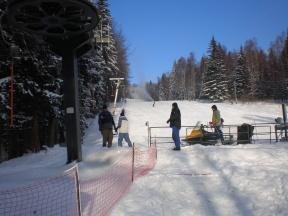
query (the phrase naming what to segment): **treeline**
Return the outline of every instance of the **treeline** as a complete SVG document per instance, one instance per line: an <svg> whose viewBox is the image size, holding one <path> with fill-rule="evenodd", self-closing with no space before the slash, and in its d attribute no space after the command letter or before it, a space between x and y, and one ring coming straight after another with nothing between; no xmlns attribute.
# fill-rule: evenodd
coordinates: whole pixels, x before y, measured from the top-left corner
<svg viewBox="0 0 288 216"><path fill-rule="evenodd" d="M62 106L63 102L63 95L61 69L61 58L51 51L50 47L43 41L31 35L21 33L9 26L6 21L5 12L8 0L2 0L0 3L0 16L1 20L0 31L0 148L0 153L3 154L3 148L11 148L10 137L11 133L7 135L7 131L16 131L19 140L23 140L23 134L29 133L29 140L21 144L21 150L17 147L17 153L11 153L9 157L17 156L22 153L27 149L37 151L44 145L50 146L65 140L64 115ZM98 43L93 44L93 49L79 59L79 93L81 125L82 132L84 133L87 123L86 119L95 117L103 105L114 100L115 85L108 79L112 77L124 77L126 86L128 85L129 69L129 65L127 57L127 49L124 36L114 25L107 0L100 0L94 3L99 12L101 20L94 33ZM126 89L123 88L119 93L119 98L126 96ZM22 134L18 131L29 130ZM99 43L105 39L105 43Z"/></svg>
<svg viewBox="0 0 288 216"><path fill-rule="evenodd" d="M165 73L158 79L157 83L147 83L146 87L151 96L155 100L189 100L202 99L215 102L219 102L227 100L240 100L244 101L251 100L262 100L266 99L279 100L287 100L288 96L288 33L283 33L272 42L268 51L265 51L258 46L256 40L248 40L236 51L229 51L213 37L210 42L207 56L203 56L199 63L197 62L193 54L186 58L182 57L175 61L170 72Z"/></svg>

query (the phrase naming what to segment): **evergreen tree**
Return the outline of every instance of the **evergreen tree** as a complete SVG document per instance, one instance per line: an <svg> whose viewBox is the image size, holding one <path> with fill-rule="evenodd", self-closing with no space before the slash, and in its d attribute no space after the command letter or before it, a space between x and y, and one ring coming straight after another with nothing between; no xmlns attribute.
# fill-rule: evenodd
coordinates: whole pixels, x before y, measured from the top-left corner
<svg viewBox="0 0 288 216"><path fill-rule="evenodd" d="M185 75L185 81L184 79L186 94L185 92L186 98L184 99L193 100L194 100L196 96L196 62L193 54L191 53L186 62Z"/></svg>
<svg viewBox="0 0 288 216"><path fill-rule="evenodd" d="M100 46L99 46L102 52L107 65L105 73L105 82L107 83L108 89L107 95L112 95L113 89L112 85L109 80L109 78L114 77L119 77L119 70L117 60L117 56L116 43L114 37L114 33L112 23L113 25L111 13L109 7L108 1L106 0L99 0L97 4L98 6L99 11L100 21L98 29L96 33L98 38L98 41L100 41ZM111 101L114 98L110 98Z"/></svg>
<svg viewBox="0 0 288 216"><path fill-rule="evenodd" d="M266 89L266 93L267 97L273 98L278 100L281 99L285 99L287 94L285 78L285 74L282 66L283 66L281 57L283 52L287 35L286 33L282 33L280 36L276 37L275 41L273 41L270 48L269 47L267 66L267 72L265 78L266 82L265 84L267 88Z"/></svg>
<svg viewBox="0 0 288 216"><path fill-rule="evenodd" d="M176 62L174 62L172 71L169 75L169 98L167 99L172 100L177 100L179 96L177 86L177 81L176 83L177 78L176 69Z"/></svg>
<svg viewBox="0 0 288 216"><path fill-rule="evenodd" d="M201 98L210 100L216 102L218 102L226 100L229 98L228 89L228 83L226 75L226 68L225 68L223 55L221 53L221 46L217 44L214 38L215 37L213 37L210 43L209 50L209 56L207 64L207 69L204 71L203 76L202 90L201 94Z"/></svg>
<svg viewBox="0 0 288 216"><path fill-rule="evenodd" d="M169 77L166 76L166 74L163 74L161 78L158 83L159 83L159 100L162 101L169 100L169 87L170 83L169 81Z"/></svg>
<svg viewBox="0 0 288 216"><path fill-rule="evenodd" d="M248 69L246 65L246 62L245 55L244 55L242 47L241 47L236 61L236 65L234 71L233 87L234 93L234 95L235 93L237 98L241 98L244 94L244 97L248 92L249 80L249 76Z"/></svg>
<svg viewBox="0 0 288 216"><path fill-rule="evenodd" d="M186 72L186 59L183 57L182 57L177 61L175 69L175 75L174 77L176 85L175 87L176 95L176 99L181 100L187 99L187 93L185 88Z"/></svg>
<svg viewBox="0 0 288 216"><path fill-rule="evenodd" d="M258 48L256 40L249 40L245 42L244 49L244 53L246 57L247 66L249 73L250 80L249 81L249 92L248 96L250 99L254 99L258 97L259 95L259 85L260 81L261 73L259 66L258 58L259 56L259 48Z"/></svg>
<svg viewBox="0 0 288 216"><path fill-rule="evenodd" d="M123 77L124 79L123 84L125 85L120 89L123 91L119 91L119 98L123 98L127 97L129 93L128 90L128 86L130 85L129 81L130 75L130 70L128 60L128 53L127 55L128 49L126 45L125 39L121 31L117 31L114 35L115 35L115 41L117 53L117 66L119 69L118 77Z"/></svg>
<svg viewBox="0 0 288 216"><path fill-rule="evenodd" d="M284 80L285 82L284 87L284 91L285 97L284 94L282 99L287 99L288 89L288 32L287 34L283 49L281 53L281 59L282 73L284 76Z"/></svg>
<svg viewBox="0 0 288 216"><path fill-rule="evenodd" d="M81 130L84 135L84 131L87 126L86 121L87 118L93 118L100 111L102 106L106 103L107 98L106 97L106 90L107 82L105 82L105 70L107 66L103 58L102 53L100 49L90 50L92 51L83 56L79 62L80 76L80 108Z"/></svg>

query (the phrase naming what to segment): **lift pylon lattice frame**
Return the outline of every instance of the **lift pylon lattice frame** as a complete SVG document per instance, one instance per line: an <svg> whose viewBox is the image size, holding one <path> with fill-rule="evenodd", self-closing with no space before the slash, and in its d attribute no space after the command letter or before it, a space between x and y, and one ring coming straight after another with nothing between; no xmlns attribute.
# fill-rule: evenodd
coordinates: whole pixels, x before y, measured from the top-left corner
<svg viewBox="0 0 288 216"><path fill-rule="evenodd" d="M115 82L116 84L116 90L114 100L113 110L112 112L114 116L116 110L116 106L118 95L119 90L121 83L124 79L125 78L109 78L109 80Z"/></svg>
<svg viewBox="0 0 288 216"><path fill-rule="evenodd" d="M63 79L65 119L66 131L67 157L67 162L69 163L75 160L81 161L82 157L80 131L79 102L78 87L78 81L77 58L92 48L93 30L97 25L99 21L98 11L91 2L85 0L12 0L8 2L8 8L6 14L8 25L19 31L38 36L50 44L53 51L62 56L62 75Z"/></svg>

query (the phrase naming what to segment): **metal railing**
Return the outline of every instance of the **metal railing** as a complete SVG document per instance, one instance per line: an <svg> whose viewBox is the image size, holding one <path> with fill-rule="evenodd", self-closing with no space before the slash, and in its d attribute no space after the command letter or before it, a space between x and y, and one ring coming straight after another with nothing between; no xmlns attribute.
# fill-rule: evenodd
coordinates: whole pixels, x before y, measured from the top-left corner
<svg viewBox="0 0 288 216"><path fill-rule="evenodd" d="M278 142L279 138L279 132L283 140L283 134L281 135L284 129L282 127L281 131L276 123L255 123L254 124L250 124L253 128L253 133L249 135L249 130L245 131L239 131L239 128L244 124L223 125L222 129L223 133L224 139L232 139L229 144L254 143L267 142L272 143L273 141ZM147 123L148 129L148 146L150 146L152 142L152 139L157 139L157 144L166 143L173 143L171 136L171 128L166 126L149 126L149 123ZM181 140L187 137L190 133L197 125L185 125L181 127L180 134L180 138ZM203 125L204 130L210 132L214 132L213 128L209 126ZM244 136L248 139L239 139ZM204 141L199 141L199 143L204 143ZM185 131L185 133L182 132Z"/></svg>

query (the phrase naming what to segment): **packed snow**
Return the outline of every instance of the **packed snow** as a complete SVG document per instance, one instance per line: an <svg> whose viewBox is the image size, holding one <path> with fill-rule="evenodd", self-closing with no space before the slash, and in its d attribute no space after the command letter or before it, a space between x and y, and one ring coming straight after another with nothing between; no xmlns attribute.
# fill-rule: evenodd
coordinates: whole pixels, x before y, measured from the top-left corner
<svg viewBox="0 0 288 216"><path fill-rule="evenodd" d="M111 214L116 216L143 215L166 215L212 215L288 215L288 147L287 142L271 142L266 141L262 143L234 145L211 146L195 145L182 147L181 151L172 151L173 143L157 143L158 155L156 167L147 175L134 182L129 191L115 207ZM24 185L32 180L54 175L66 168L66 148L57 146L52 149L35 154L28 154L20 158L14 159L0 164L0 189ZM171 130L166 123L171 111L172 101L156 102L154 107L152 101L129 100L123 106L126 110L126 114L130 124L130 136L135 145L146 149L148 145L148 133L146 122L151 126L167 126L154 132L158 135L171 137ZM88 178L94 175L100 175L115 161L119 159L127 149L127 144L122 148L117 147L117 135L114 137L112 149L102 148L101 139L96 118L91 120L84 139L83 151L84 159L79 165L81 178ZM217 105L226 124L259 123L273 123L275 118L282 116L281 104L259 103L240 103L236 104L218 103ZM178 101L182 117L182 125L187 126L195 125L199 121L206 124L210 121L212 116L211 103L206 103L191 101ZM185 136L186 130L181 128L181 137Z"/></svg>

